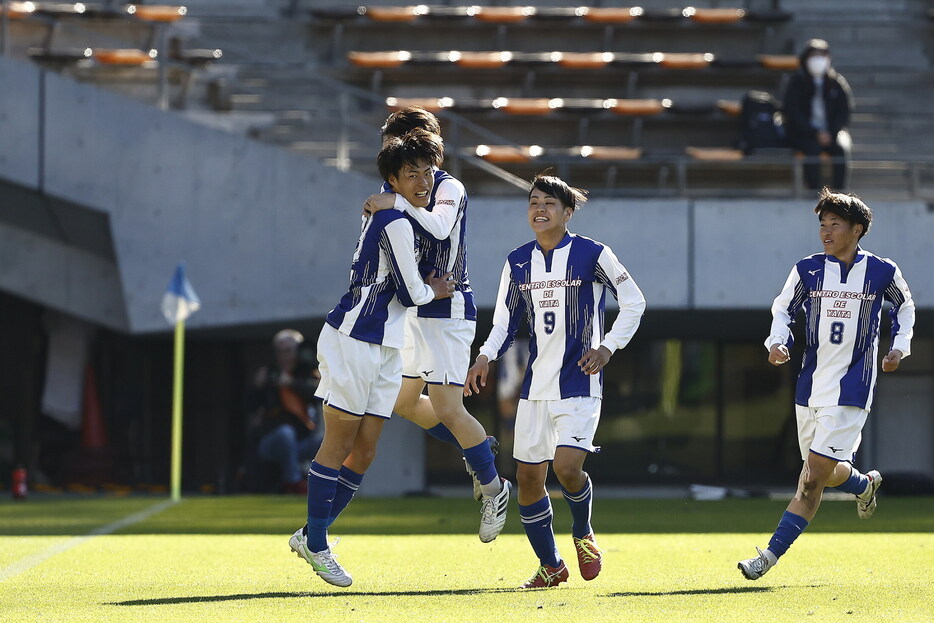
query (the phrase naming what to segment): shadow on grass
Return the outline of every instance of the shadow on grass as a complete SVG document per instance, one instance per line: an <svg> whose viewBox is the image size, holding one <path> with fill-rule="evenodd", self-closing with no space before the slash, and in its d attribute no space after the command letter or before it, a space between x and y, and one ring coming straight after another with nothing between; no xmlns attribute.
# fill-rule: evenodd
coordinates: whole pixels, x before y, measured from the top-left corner
<svg viewBox="0 0 934 623"><path fill-rule="evenodd" d="M306 591L302 592L273 592L205 596L171 597L133 600L105 603L101 605L136 606L169 605L191 603L236 601L258 599L281 599L315 597L340 597L361 596L370 597L385 596L390 597L413 596L444 596L473 595L518 592L518 588L478 588L472 589L409 591L387 591L383 592L363 591L336 591L323 593Z"/></svg>
<svg viewBox="0 0 934 623"><path fill-rule="evenodd" d="M630 592L619 592L606 594L605 597L630 597L671 596L700 595L738 594L771 592L787 588L786 586L743 586L739 587L726 587L711 589L691 589L671 591L661 591L655 592L651 591L643 592L636 591Z"/></svg>

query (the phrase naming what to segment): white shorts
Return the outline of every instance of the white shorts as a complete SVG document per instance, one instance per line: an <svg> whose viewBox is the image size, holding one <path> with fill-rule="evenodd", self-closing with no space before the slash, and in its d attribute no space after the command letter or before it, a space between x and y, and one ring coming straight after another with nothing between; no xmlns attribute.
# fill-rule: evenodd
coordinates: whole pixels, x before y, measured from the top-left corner
<svg viewBox="0 0 934 623"><path fill-rule="evenodd" d="M401 387L401 358L398 349L362 341L343 334L327 323L320 333L317 344L317 355L321 377L315 395L327 405L347 415L348 419L368 415L390 418Z"/></svg>
<svg viewBox="0 0 934 623"><path fill-rule="evenodd" d="M847 406L807 407L796 404L796 412L799 442L802 457L805 461L809 452L813 452L822 456L840 461L852 461L861 441L861 431L866 421L869 411L859 407Z"/></svg>
<svg viewBox="0 0 934 623"><path fill-rule="evenodd" d="M518 462L534 464L554 460L556 448L562 446L577 448L590 452L598 452L599 448L592 444L599 422L602 399L593 397L575 397L559 400L530 400L520 399L517 408L513 456Z"/></svg>
<svg viewBox="0 0 934 623"><path fill-rule="evenodd" d="M405 323L405 341L402 350L402 376L409 378L420 378L430 384L465 386L467 371L470 366L470 351L476 329L476 322L472 320L443 318L422 318L408 312Z"/></svg>

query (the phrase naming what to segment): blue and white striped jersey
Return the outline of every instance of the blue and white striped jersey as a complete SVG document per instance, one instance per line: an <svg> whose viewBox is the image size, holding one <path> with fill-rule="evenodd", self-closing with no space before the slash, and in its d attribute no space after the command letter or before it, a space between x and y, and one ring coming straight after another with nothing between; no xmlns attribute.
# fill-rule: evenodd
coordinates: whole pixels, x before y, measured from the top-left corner
<svg viewBox="0 0 934 623"><path fill-rule="evenodd" d="M531 329L530 356L520 396L528 400L555 400L581 396L602 397L603 371L595 375L583 374L577 363L589 349L604 346L612 353L628 344L638 327L645 307L643 294L609 247L590 238L568 233L557 247L546 256L535 240L514 250L509 254L502 273L491 333L479 352L492 361L503 355L510 346L523 319L527 321ZM620 311L609 333L604 336L604 312L607 290L619 300Z"/></svg>
<svg viewBox="0 0 934 623"><path fill-rule="evenodd" d="M428 206L424 208L415 208L402 195L396 194L395 207L404 211L411 222L416 233L419 257L419 270L424 277L433 269L438 276L451 271L456 291L451 298L439 299L413 310L420 317L465 319L476 320L477 314L473 293L469 284L467 265L466 222L468 200L464 185L445 171L437 170L434 175L434 182ZM383 192L392 192L388 185L384 183Z"/></svg>
<svg viewBox="0 0 934 623"><path fill-rule="evenodd" d="M328 313L326 321L337 330L356 339L393 348L402 348L404 340L404 308L424 304L434 299L434 293L431 287L424 283L418 271L415 254L415 240L412 226L400 210L391 209L379 211L365 219L353 258L350 276L350 287L337 306Z"/></svg>
<svg viewBox="0 0 934 623"><path fill-rule="evenodd" d="M790 329L799 310L804 309L806 326L806 345L797 384L795 403L807 407L848 406L870 409L877 375L879 327L883 301L891 302L892 347L909 356L916 308L907 284L896 264L889 259L879 257L860 248L850 269L835 257L822 253L814 254L799 261L791 271L782 291L773 302L771 332L765 343L767 350L777 343L792 347L793 339Z"/></svg>

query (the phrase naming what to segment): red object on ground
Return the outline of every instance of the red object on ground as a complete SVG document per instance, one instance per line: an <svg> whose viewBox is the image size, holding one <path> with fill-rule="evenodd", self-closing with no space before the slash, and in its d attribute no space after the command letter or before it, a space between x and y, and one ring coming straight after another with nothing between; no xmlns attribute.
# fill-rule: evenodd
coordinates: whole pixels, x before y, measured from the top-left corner
<svg viewBox="0 0 934 623"><path fill-rule="evenodd" d="M102 449L108 444L96 382L96 377L93 366L89 364L86 366L82 410L82 448L97 450Z"/></svg>

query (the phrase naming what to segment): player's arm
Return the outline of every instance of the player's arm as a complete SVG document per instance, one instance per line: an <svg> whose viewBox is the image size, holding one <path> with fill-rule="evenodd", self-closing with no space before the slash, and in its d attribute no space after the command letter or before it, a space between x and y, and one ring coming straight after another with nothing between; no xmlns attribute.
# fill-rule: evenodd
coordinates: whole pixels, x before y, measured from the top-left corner
<svg viewBox="0 0 934 623"><path fill-rule="evenodd" d="M597 262L595 274L597 281L602 284L611 291L619 303L620 310L610 330L605 336L598 348L590 348L577 363L583 372L589 374L598 374L608 362L613 353L627 345L637 330L646 306L644 295L610 248L605 245Z"/></svg>
<svg viewBox="0 0 934 623"><path fill-rule="evenodd" d="M397 294L399 300L403 305L410 307L425 304L437 298L449 298L454 290L454 283L450 281L450 273L436 277L433 271L427 278L427 283L420 277L414 251L414 233L411 225L405 218L397 218L386 225L380 237L380 243L389 260L391 275L398 287Z"/></svg>
<svg viewBox="0 0 934 623"><path fill-rule="evenodd" d="M492 329L487 339L481 347L476 361L468 372L463 395L469 396L473 393L479 393L481 387L486 385L489 362L502 356L512 344L526 306L517 285L513 280L508 259L502 273L494 313Z"/></svg>
<svg viewBox="0 0 934 623"><path fill-rule="evenodd" d="M807 293L806 289L798 271L798 267L794 266L791 271L780 293L773 301L771 310L772 316L772 322L769 335L764 344L769 353L768 361L774 365L779 365L787 362L790 358L789 348L793 345L793 339L790 328L793 323L795 316L803 304Z"/></svg>
<svg viewBox="0 0 934 623"><path fill-rule="evenodd" d="M466 193L463 184L457 180L451 179L446 179L441 181L436 190L434 203L431 211L413 206L401 195L396 194L393 207L402 210L432 236L438 240L444 240L448 238L457 222L461 205Z"/></svg>
<svg viewBox="0 0 934 623"><path fill-rule="evenodd" d="M894 371L898 369L901 359L910 355L910 346L915 318L915 305L906 281L896 265L892 281L883 294L884 298L892 303L892 307L889 312L892 322L892 347L888 354L883 358L882 367L884 372Z"/></svg>

